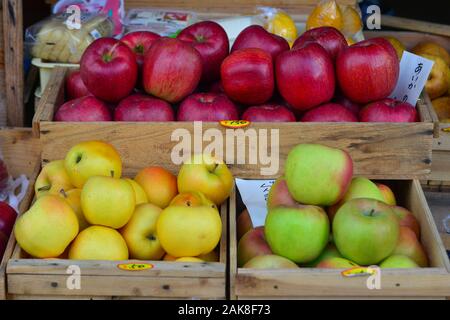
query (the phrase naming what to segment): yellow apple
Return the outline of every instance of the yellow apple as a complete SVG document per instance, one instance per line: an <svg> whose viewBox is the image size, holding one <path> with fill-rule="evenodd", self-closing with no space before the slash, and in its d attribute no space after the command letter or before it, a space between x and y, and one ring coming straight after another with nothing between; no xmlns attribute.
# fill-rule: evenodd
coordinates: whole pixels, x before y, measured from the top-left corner
<svg viewBox="0 0 450 320"><path fill-rule="evenodd" d="M419 55L426 54L441 57L447 65L450 65L450 55L448 51L438 43L430 41L426 41L428 42L422 42L416 45L412 50L412 52Z"/></svg>
<svg viewBox="0 0 450 320"><path fill-rule="evenodd" d="M441 120L450 119L450 96L445 96L432 100L432 104L435 111L437 115L439 120Z"/></svg>
<svg viewBox="0 0 450 320"><path fill-rule="evenodd" d="M81 231L88 227L89 225L82 211L81 204L81 189L72 189L68 191L61 190L60 195L61 196L63 197L73 210L77 217L79 225L79 231Z"/></svg>
<svg viewBox="0 0 450 320"><path fill-rule="evenodd" d="M219 254L214 250L209 253L197 256L197 258L198 258L204 261L211 262L219 262Z"/></svg>
<svg viewBox="0 0 450 320"><path fill-rule="evenodd" d="M389 41L394 48L397 54L399 60L401 60L405 47L401 41L394 37L390 36L385 36L384 38Z"/></svg>
<svg viewBox="0 0 450 320"><path fill-rule="evenodd" d="M80 260L128 260L128 249L125 241L118 231L108 227L100 226L90 226L79 234L73 242L69 251L69 259Z"/></svg>
<svg viewBox="0 0 450 320"><path fill-rule="evenodd" d="M64 160L56 160L50 162L43 167L35 182L35 190L36 198L40 197L47 194L51 194L55 195L59 193L62 189L67 191L73 188L73 186L67 173L64 166Z"/></svg>
<svg viewBox="0 0 450 320"><path fill-rule="evenodd" d="M434 99L443 95L447 93L449 89L450 83L449 84L450 78L450 71L449 66L445 63L443 59L437 56L426 54L422 54L420 55L430 60L435 61L431 71L428 79L425 86L425 90L431 98L429 99Z"/></svg>
<svg viewBox="0 0 450 320"><path fill-rule="evenodd" d="M129 222L121 229L121 233L126 242L129 249L130 258L144 260L159 260L163 257L165 253L161 246L159 239L156 233L156 224L162 210L158 206L151 204L142 204L137 206Z"/></svg>
<svg viewBox="0 0 450 320"><path fill-rule="evenodd" d="M177 187L177 180L175 176L164 168L159 167L151 167L145 168L139 172L136 176L134 180L143 188L148 198L148 202L156 205L163 209L168 206L171 200L176 196L178 192Z"/></svg>
<svg viewBox="0 0 450 320"><path fill-rule="evenodd" d="M81 194L81 202L82 210L88 222L94 225L101 225L117 229L122 227L130 220L135 208L135 194L133 188L126 180L117 178L99 176L95 176L88 179L83 188Z"/></svg>
<svg viewBox="0 0 450 320"><path fill-rule="evenodd" d="M174 260L177 262L205 262L205 261L199 258L195 257L181 257Z"/></svg>
<svg viewBox="0 0 450 320"><path fill-rule="evenodd" d="M194 191L198 191L203 193L211 200L218 205L222 204L229 196L233 187L234 182L233 177L226 164L221 160L207 154L198 154L193 156L190 160L183 164L180 170L177 181L178 185L178 189L180 193Z"/></svg>
<svg viewBox="0 0 450 320"><path fill-rule="evenodd" d="M170 255L176 257L193 257L209 253L216 247L220 240L222 232L222 224L220 215L217 209L214 205L207 201L203 204L198 204L204 196L200 194L194 197L200 198L193 201L182 202L178 200L177 197L184 198L183 194L179 195L173 200L173 204L163 210L157 222L157 234L164 250Z"/></svg>
<svg viewBox="0 0 450 320"><path fill-rule="evenodd" d="M122 164L120 156L115 148L110 144L100 141L85 141L87 142L82 142L72 147L67 154L65 160L65 167L68 174L73 185L78 188L82 188L85 182L92 176L112 176L117 178L121 178L122 168Z"/></svg>
<svg viewBox="0 0 450 320"><path fill-rule="evenodd" d="M147 203L148 203L147 195L146 194L143 188L135 181L131 179L127 178L128 179L124 179L129 182L133 188L135 195L136 205Z"/></svg>
<svg viewBox="0 0 450 320"><path fill-rule="evenodd" d="M79 230L78 221L75 213L66 201L59 196L55 195L45 195L36 200L30 209L18 218L14 228L14 233L17 241L21 248L33 257L42 258L54 258L60 256L73 239L77 236Z"/></svg>

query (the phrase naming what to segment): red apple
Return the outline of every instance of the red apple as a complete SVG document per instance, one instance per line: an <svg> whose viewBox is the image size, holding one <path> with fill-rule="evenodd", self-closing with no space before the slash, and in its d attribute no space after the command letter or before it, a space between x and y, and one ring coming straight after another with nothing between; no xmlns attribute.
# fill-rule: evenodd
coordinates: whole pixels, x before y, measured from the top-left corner
<svg viewBox="0 0 450 320"><path fill-rule="evenodd" d="M340 51L348 46L347 42L345 38L341 32L333 27L325 26L308 30L301 35L301 36L297 38L293 45L293 48L300 47L307 42L315 42L322 46L329 54L333 61L335 60L337 56Z"/></svg>
<svg viewBox="0 0 450 320"><path fill-rule="evenodd" d="M260 226L250 230L242 236L238 243L237 252L237 258L238 266L241 267L245 265L248 261L257 256L266 255L272 254L272 251L265 238L264 226Z"/></svg>
<svg viewBox="0 0 450 320"><path fill-rule="evenodd" d="M177 38L181 40L189 43L199 52L202 59L203 65L201 81L204 82L209 82L216 80L220 77L220 68L221 64L228 54L229 52L229 42L227 34L221 25L212 21L202 21L189 26L180 32Z"/></svg>
<svg viewBox="0 0 450 320"><path fill-rule="evenodd" d="M88 90L97 97L108 102L117 102L130 94L135 86L138 74L138 68L134 54L124 43L112 38L99 38L90 44L83 54L80 63L80 67L81 77Z"/></svg>
<svg viewBox="0 0 450 320"><path fill-rule="evenodd" d="M155 40L159 39L160 35L150 31L136 31L125 34L120 40L120 41L126 44L133 52L138 66L143 66L144 58L147 53Z"/></svg>
<svg viewBox="0 0 450 320"><path fill-rule="evenodd" d="M202 72L202 59L198 51L188 44L178 39L166 38L162 38L154 42L154 43L145 58L143 68L143 85L146 92L171 103L175 103L180 101L193 92L199 83Z"/></svg>
<svg viewBox="0 0 450 320"><path fill-rule="evenodd" d="M306 122L358 122L358 118L351 111L344 107L338 104L334 103L326 103L321 105L306 112L301 119L301 121Z"/></svg>
<svg viewBox="0 0 450 320"><path fill-rule="evenodd" d="M1 201L0 202L0 232L4 233L7 236L9 236L11 232L17 217L17 214L15 210L5 202Z"/></svg>
<svg viewBox="0 0 450 320"><path fill-rule="evenodd" d="M207 93L197 93L189 96L180 104L177 116L177 121L210 121L233 120L239 119L238 109L233 102L229 100L227 96L223 94Z"/></svg>
<svg viewBox="0 0 450 320"><path fill-rule="evenodd" d="M269 100L272 96L274 89L274 74L272 59L270 55L261 49L255 48L249 48L232 52L223 62L221 66L221 76L223 88L226 94L233 100L237 102L250 105L261 104Z"/></svg>
<svg viewBox="0 0 450 320"><path fill-rule="evenodd" d="M214 93L224 93L223 87L221 81L219 80L217 81L212 83L208 88L207 92Z"/></svg>
<svg viewBox="0 0 450 320"><path fill-rule="evenodd" d="M251 219L251 217L247 209L245 209L241 212L242 213L238 215L236 223L237 237L238 242L242 237L244 235L250 230L254 228L253 223Z"/></svg>
<svg viewBox="0 0 450 320"><path fill-rule="evenodd" d="M71 72L67 77L65 83L65 87L67 99L70 100L78 98L89 95L91 95L91 94L86 87L81 78L81 75L79 70L78 70Z"/></svg>
<svg viewBox="0 0 450 320"><path fill-rule="evenodd" d="M276 60L276 78L278 90L283 98L294 108L300 110L306 110L329 101L334 96L335 82L334 67L331 58L324 48L318 44L310 42L296 48L296 49L281 53Z"/></svg>
<svg viewBox="0 0 450 320"><path fill-rule="evenodd" d="M344 49L340 52L336 60L336 72L339 85L344 95L354 102L363 104L385 98L394 90L399 76L399 63L396 52L388 40L381 38L373 38L368 40L362 41Z"/></svg>
<svg viewBox="0 0 450 320"><path fill-rule="evenodd" d="M0 262L2 259L7 246L7 244L9 237L7 236L2 232L0 232Z"/></svg>
<svg viewBox="0 0 450 320"><path fill-rule="evenodd" d="M362 107L358 104L351 101L351 100L340 94L336 94L332 101L334 103L340 104L342 106L346 108L350 111L356 116L359 116L359 112L361 108Z"/></svg>
<svg viewBox="0 0 450 320"><path fill-rule="evenodd" d="M235 40L231 50L231 52L247 48L257 48L261 49L265 51L271 55L274 62L278 55L282 52L289 50L289 44L284 38L266 31L262 26L256 25L251 25L240 32Z"/></svg>
<svg viewBox="0 0 450 320"><path fill-rule="evenodd" d="M114 121L172 121L174 120L174 112L170 104L163 100L155 98L142 94L134 94L122 100L116 108L114 114Z"/></svg>
<svg viewBox="0 0 450 320"><path fill-rule="evenodd" d="M110 111L107 106L104 102L98 99L93 96L87 96L72 100L71 100L61 105L55 115L54 121L77 122L84 122L107 121L111 121L112 119Z"/></svg>
<svg viewBox="0 0 450 320"><path fill-rule="evenodd" d="M360 112L360 118L362 122L417 122L417 112L415 107L408 103L388 98L382 100L371 103L364 107Z"/></svg>
<svg viewBox="0 0 450 320"><path fill-rule="evenodd" d="M281 105L271 104L267 104L265 105L255 106L249 107L243 114L241 119L246 120L253 122L295 122L296 118L293 112L286 107Z"/></svg>

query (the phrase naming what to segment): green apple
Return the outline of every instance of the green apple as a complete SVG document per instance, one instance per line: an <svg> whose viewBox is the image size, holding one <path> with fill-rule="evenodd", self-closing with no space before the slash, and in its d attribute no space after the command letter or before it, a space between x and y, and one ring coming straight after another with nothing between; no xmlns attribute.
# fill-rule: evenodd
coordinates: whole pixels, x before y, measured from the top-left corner
<svg viewBox="0 0 450 320"><path fill-rule="evenodd" d="M122 168L122 163L119 155L116 149L110 144L100 141L85 141L73 146L66 155L64 165L72 184L77 188L82 188L84 184L90 177L97 176L112 176L117 178L121 178Z"/></svg>
<svg viewBox="0 0 450 320"><path fill-rule="evenodd" d="M316 206L306 205L298 205L295 207L277 207L269 210L265 223L265 232L266 240L274 253L289 259L297 263L307 263L312 261L317 258L326 246L329 239L329 223L327 215L322 208Z"/></svg>
<svg viewBox="0 0 450 320"><path fill-rule="evenodd" d="M347 259L339 257L331 257L329 258L324 260L319 263L316 267L317 268L339 269L347 269L359 266L355 263Z"/></svg>
<svg viewBox="0 0 450 320"><path fill-rule="evenodd" d="M289 153L285 165L285 176L289 192L296 201L305 204L324 206L330 206L336 203L343 197L349 186L353 173L353 163L351 158L348 153L342 150L316 144L301 144L294 147Z"/></svg>
<svg viewBox="0 0 450 320"><path fill-rule="evenodd" d="M263 256L257 256L252 259L245 264L243 268L266 269L295 269L299 268L295 263L283 257L275 255L265 255Z"/></svg>
<svg viewBox="0 0 450 320"><path fill-rule="evenodd" d="M342 199L335 205L330 207L327 211L331 222L332 222L337 211L343 204L352 199L363 198L368 198L377 200L383 202L385 202L383 195L377 185L370 180L366 178L362 177L353 178L347 191Z"/></svg>
<svg viewBox="0 0 450 320"><path fill-rule="evenodd" d="M88 179L83 188L81 194L81 207L87 221L93 225L100 225L110 227L116 229L123 227L130 219L133 214L135 207L135 193L133 188L129 182L124 179L110 177L96 176Z"/></svg>
<svg viewBox="0 0 450 320"><path fill-rule="evenodd" d="M317 258L313 261L305 265L302 266L307 267L315 267L321 262L330 258L334 258L334 257L338 258L342 258L342 256L339 252L334 243L329 243L319 256L318 258Z"/></svg>
<svg viewBox="0 0 450 320"><path fill-rule="evenodd" d="M380 268L420 268L420 267L416 262L407 256L403 255L391 255L380 264Z"/></svg>
<svg viewBox="0 0 450 320"><path fill-rule="evenodd" d="M413 230L408 227L400 226L400 232L398 242L393 252L393 254L399 255L403 255L407 256L417 263L421 267L428 267L428 258L425 251Z"/></svg>
<svg viewBox="0 0 450 320"><path fill-rule="evenodd" d="M230 196L234 182L233 176L227 166L223 161L208 154L196 154L188 161L181 166L177 180L178 189L179 193L190 192L200 192L216 204L220 205Z"/></svg>
<svg viewBox="0 0 450 320"><path fill-rule="evenodd" d="M371 265L376 264L383 260L393 253L398 241L400 230L398 218L392 210L390 206L378 200L365 198L357 198L349 201L342 205L337 212L332 225L334 242L342 256L361 265Z"/></svg>

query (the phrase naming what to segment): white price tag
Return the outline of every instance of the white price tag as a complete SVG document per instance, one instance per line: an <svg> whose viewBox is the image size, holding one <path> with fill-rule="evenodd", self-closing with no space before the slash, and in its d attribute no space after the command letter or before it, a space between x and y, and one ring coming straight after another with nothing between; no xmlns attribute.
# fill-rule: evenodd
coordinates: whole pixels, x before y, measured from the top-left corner
<svg viewBox="0 0 450 320"><path fill-rule="evenodd" d="M390 97L394 99L410 103L411 105L415 106L420 95L425 85L434 62L423 57L404 51L400 64L399 78L396 86Z"/></svg>
<svg viewBox="0 0 450 320"><path fill-rule="evenodd" d="M248 180L236 178L236 183L242 198L243 202L247 208L252 221L254 227L260 226L264 226L267 213L267 208L266 204L268 195L271 187L275 180Z"/></svg>

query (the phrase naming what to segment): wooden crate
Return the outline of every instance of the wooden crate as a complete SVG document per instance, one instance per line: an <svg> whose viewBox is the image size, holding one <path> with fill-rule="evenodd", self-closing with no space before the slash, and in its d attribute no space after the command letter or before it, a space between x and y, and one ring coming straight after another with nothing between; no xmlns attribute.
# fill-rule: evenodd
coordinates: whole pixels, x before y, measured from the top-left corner
<svg viewBox="0 0 450 320"><path fill-rule="evenodd" d="M167 298L190 299L224 299L226 295L226 283L228 203L221 205L220 211L223 227L221 240L219 246L219 262L207 263L181 263L162 261L140 261L136 260L116 261L83 261L63 259L31 259L18 245L13 236L8 245L10 250L14 249L6 267L8 298L13 299L29 299L33 298L44 299L62 298L71 299L92 299L137 298L155 299ZM66 284L70 274L67 274L68 267L73 265L79 266L81 270L81 288L71 290L67 288ZM138 271L126 271L118 268L118 264L149 263L154 267L150 269ZM29 165L35 168L33 177L30 182L30 186L34 186L34 181L41 168L41 160L40 156L35 162ZM154 164L152 153L147 153L140 161L140 169L148 166L150 162ZM27 197L28 201L24 205L22 213L27 210L34 195L34 188L30 187ZM43 150L54 160L60 156L51 157L52 146L43 145ZM77 142L71 141L66 143L66 150ZM129 177L137 173L129 171ZM82 141L84 137L79 137L78 142ZM164 162L158 165L165 166ZM25 155L25 147L22 151Z"/></svg>
<svg viewBox="0 0 450 320"><path fill-rule="evenodd" d="M408 179L412 176L425 178L430 172L433 125L430 118L428 106L420 101L418 107L422 122L411 123L253 123L243 130L255 129L256 133L266 132L269 136L268 146L279 150L280 169L289 150L298 143L317 142L347 150L355 161L355 174L364 174L372 178L382 178L387 171L396 179ZM47 87L42 96L33 121L33 131L47 147L43 152L43 159L62 158L68 147L79 139L88 139L92 137L102 140L111 141L119 150L122 155L126 170L134 171L143 165L138 161L150 150L157 150L151 161L165 164L173 170L170 151L179 141L171 141L171 134L176 128L194 134L194 124L190 122L145 123L141 122L93 122L89 123L53 122L53 116L58 107L64 102L64 78L68 69L56 68L53 73ZM261 163L258 158L258 163L250 164L238 164L229 162L232 172L237 176L254 171ZM227 129L215 122L203 123L203 131L213 128L221 131L225 138L227 133L233 133L232 129ZM279 139L271 143L270 135L273 129L278 130ZM244 148L250 148L250 143L244 144ZM135 146L148 146L148 149ZM248 161L249 154L244 150ZM52 150L50 155L46 150ZM258 177L259 173L253 177Z"/></svg>
<svg viewBox="0 0 450 320"><path fill-rule="evenodd" d="M33 181L36 177L37 169L36 165L39 163L40 155L40 143L32 134L31 129L12 129L0 128L0 148L4 157L5 162L8 168L9 174L14 177L24 174ZM0 300L6 299L6 268L7 262L12 254L14 247L14 237L11 236L2 259L0 256ZM31 199L32 186L30 185L26 196L22 201L19 209L20 213L26 211L30 203Z"/></svg>
<svg viewBox="0 0 450 320"><path fill-rule="evenodd" d="M397 197L399 204L411 210L419 220L421 227L421 241L429 257L431 267L427 268L406 270L381 269L381 290L369 290L366 285L367 277L345 278L340 274L341 270L306 268L295 270L282 269L276 270L264 270L237 268L237 247L236 218L237 214L236 193L233 194L230 200L230 242L230 290L232 298L243 299L307 299L314 298L327 299L331 298L335 299L400 298L412 299L421 298L444 298L450 295L450 265L442 242L435 225L420 184L418 180L387 181L393 189Z"/></svg>

